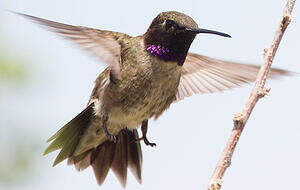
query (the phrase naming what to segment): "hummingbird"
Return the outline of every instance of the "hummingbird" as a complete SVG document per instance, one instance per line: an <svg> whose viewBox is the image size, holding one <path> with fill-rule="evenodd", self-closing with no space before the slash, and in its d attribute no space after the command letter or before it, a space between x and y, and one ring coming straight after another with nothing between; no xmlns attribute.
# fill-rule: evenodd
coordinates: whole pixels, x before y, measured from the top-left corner
<svg viewBox="0 0 300 190"><path fill-rule="evenodd" d="M60 151L54 162L53 166L67 159L68 165L75 165L76 170L81 171L90 166L92 167L99 186L103 183L110 169L114 172L122 186L125 187L128 167L140 184L142 179L142 154L140 140L150 146L155 146L155 143L150 142L147 137L148 123L149 118L157 118L174 103L192 95L225 91L255 81L259 66L229 62L189 52L190 45L198 34L212 34L227 37L232 37L225 33L199 28L196 22L186 14L174 11L159 13L153 20L146 32L142 35L134 37L123 33L64 24L20 13L16 13L41 25L76 44L81 48L96 57L102 62L107 64L107 67L97 78L86 108L46 141L51 143L45 151L44 155L60 149ZM289 72L281 69L271 69L269 74L270 78L289 74ZM138 130L140 125L142 134L139 138Z"/></svg>

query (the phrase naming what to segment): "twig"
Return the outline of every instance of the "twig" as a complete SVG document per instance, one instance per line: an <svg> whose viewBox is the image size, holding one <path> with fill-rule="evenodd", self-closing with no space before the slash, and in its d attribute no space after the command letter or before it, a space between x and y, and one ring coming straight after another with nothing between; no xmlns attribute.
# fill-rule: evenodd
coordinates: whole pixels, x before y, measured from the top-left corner
<svg viewBox="0 0 300 190"><path fill-rule="evenodd" d="M265 88L265 82L271 66L274 57L278 48L279 44L286 29L291 20L291 13L295 4L296 0L288 0L284 10L283 16L281 19L279 27L277 30L271 46L265 50L264 57L264 63L261 67L258 74L256 81L249 98L244 107L243 111L235 115L233 120L234 122L234 127L232 131L228 141L218 162L214 172L208 184L207 190L220 190L222 183L222 178L226 170L231 163L232 156L240 136L249 117L254 107L258 100L268 94L271 88Z"/></svg>

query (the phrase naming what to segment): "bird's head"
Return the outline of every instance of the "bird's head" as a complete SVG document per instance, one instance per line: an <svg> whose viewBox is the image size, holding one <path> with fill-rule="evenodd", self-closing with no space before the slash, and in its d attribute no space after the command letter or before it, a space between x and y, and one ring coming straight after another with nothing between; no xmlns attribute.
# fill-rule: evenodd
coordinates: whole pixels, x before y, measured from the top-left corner
<svg viewBox="0 0 300 190"><path fill-rule="evenodd" d="M150 47L158 46L168 50L174 55L170 56L169 55L169 59L173 61L177 61L179 64L183 64L184 61L189 48L196 35L202 33L207 33L219 35L226 37L231 37L227 34L215 31L203 29L200 29L195 21L189 16L179 12L173 11L163 12L158 15L152 22L150 26L145 34L145 44L150 51Z"/></svg>

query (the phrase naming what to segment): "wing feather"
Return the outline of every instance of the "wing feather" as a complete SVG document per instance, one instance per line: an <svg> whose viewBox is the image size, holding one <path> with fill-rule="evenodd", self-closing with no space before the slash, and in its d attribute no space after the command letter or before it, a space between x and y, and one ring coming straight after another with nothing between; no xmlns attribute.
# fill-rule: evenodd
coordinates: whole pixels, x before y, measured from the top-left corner
<svg viewBox="0 0 300 190"><path fill-rule="evenodd" d="M242 64L226 61L220 60L205 56L191 53L188 53L186 60L182 68L182 74L176 97L176 102L186 97L199 93L201 94L206 93L222 92L222 91L231 89L237 87L239 87L250 82L254 82L258 72L261 66L250 65L246 64ZM280 76L291 75L292 73L288 71L279 69L272 69L268 77L273 78Z"/></svg>
<svg viewBox="0 0 300 190"><path fill-rule="evenodd" d="M108 63L111 68L114 75L119 79L120 66L119 64L121 47L123 40L130 37L129 35L122 33L95 29L86 27L69 25L40 18L20 13L12 12L26 18L34 22L63 37L73 42L78 45L81 49L85 50L91 54L96 57L102 62Z"/></svg>

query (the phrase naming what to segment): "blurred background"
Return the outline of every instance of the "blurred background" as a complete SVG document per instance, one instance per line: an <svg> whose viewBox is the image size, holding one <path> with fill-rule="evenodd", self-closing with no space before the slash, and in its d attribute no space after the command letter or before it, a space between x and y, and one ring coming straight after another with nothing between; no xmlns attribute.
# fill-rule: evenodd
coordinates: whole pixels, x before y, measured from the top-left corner
<svg viewBox="0 0 300 190"><path fill-rule="evenodd" d="M229 33L234 37L227 39L211 35L199 35L192 45L191 51L209 56L248 63L261 64L263 60L262 53L264 48L269 46L279 23L286 1L238 1L233 0L221 1L195 1L191 0L179 1L130 1L63 0L42 1L28 0L0 0L0 186L1 190L99 189L91 168L79 173L64 162L53 168L51 166L57 153L41 156L46 146L46 139L76 115L85 107L97 76L104 68L103 66L68 42L42 29L22 18L5 11L7 9L70 24L87 26L102 29L125 32L130 35L138 35L144 33L152 20L159 12L173 10L183 12L191 16L198 23L200 27ZM222 93L210 95L196 95L175 104L156 121L150 120L149 139L157 144L156 148L146 147L142 142L143 156L143 184L139 185L129 172L127 189L204 189L212 173L233 126L232 120L234 113L241 111L250 93L251 86ZM270 97L261 100L256 106L249 120L235 152L231 166L224 177L223 189L293 189L299 178L300 142L299 109L300 103L299 76L272 81L268 81L268 85L272 87ZM278 50L273 66L300 73L299 56L300 43L299 38L300 30L298 8L296 3L292 22L288 28ZM122 189L115 176L110 173L101 189Z"/></svg>

